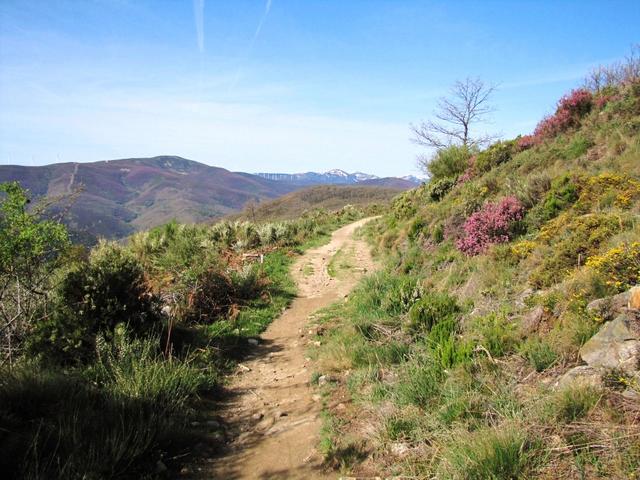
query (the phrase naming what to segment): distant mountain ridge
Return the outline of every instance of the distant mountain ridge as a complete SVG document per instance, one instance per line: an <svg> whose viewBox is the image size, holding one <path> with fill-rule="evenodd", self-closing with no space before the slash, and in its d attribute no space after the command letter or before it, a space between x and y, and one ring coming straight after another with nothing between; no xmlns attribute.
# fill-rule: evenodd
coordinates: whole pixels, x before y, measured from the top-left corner
<svg viewBox="0 0 640 480"><path fill-rule="evenodd" d="M79 186L83 189L69 211L67 219L71 228L82 235L121 238L141 229L145 229L176 219L181 222L190 223L211 221L242 209L248 201L259 201L278 197L301 187L268 180L254 175L233 172L175 156L160 156L149 158L135 158L83 163L62 163L36 167L18 166L0 166L0 182L18 180L35 198L52 197L68 194Z"/></svg>
<svg viewBox="0 0 640 480"><path fill-rule="evenodd" d="M389 186L394 183L396 187L403 185L402 180L406 181L406 188L411 188L421 183L421 180L414 176L396 177L388 177L382 178L375 175L359 172L349 173L340 169L333 169L323 173L313 172L296 173L292 174L282 173L273 173L261 172L254 174L269 180L298 185L320 185L324 184L343 185L365 184L374 185Z"/></svg>
<svg viewBox="0 0 640 480"><path fill-rule="evenodd" d="M403 190L416 186L407 180L395 178L382 179L362 173L349 174L340 170L319 174L315 181L310 180L295 182L238 172L233 172L176 156L159 156L150 158L134 158L82 163L63 163L34 167L11 165L0 165L0 182L18 180L35 199L67 195L79 187L83 188L65 216L67 223L79 237L89 239L97 237L122 238L138 230L150 228L174 219L186 223L210 222L241 210L250 201L257 203L277 198L310 185L325 184L330 177L337 185L358 178L357 184Z"/></svg>

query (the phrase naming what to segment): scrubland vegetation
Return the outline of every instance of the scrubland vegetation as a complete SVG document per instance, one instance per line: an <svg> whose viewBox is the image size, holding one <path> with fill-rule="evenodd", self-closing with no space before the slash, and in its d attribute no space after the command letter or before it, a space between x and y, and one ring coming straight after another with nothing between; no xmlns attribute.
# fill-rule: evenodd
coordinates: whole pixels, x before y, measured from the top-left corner
<svg viewBox="0 0 640 480"><path fill-rule="evenodd" d="M287 271L292 258L304 248L324 240L335 227L361 217L365 210L347 206L333 213L319 210L301 216L297 220L272 223L222 222L210 226L169 224L133 236L123 243L103 241L89 251L71 243L65 227L38 208L29 208L27 193L16 183L2 185L0 216L1 375L0 380L0 470L6 478L54 479L162 478L189 458L204 433L191 427L203 398L223 380L222 376L249 346L249 340L260 333L290 302L296 291Z"/></svg>
<svg viewBox="0 0 640 480"><path fill-rule="evenodd" d="M555 113L542 120L532 135L497 142L483 150L466 145L442 147L427 163L431 181L396 198L388 214L364 228L383 267L362 282L346 301L322 312L313 320L323 325L321 346L313 349L320 374L334 379L320 387L326 403L322 445L328 463L341 471L364 475L406 475L417 478L486 479L539 478L636 478L640 469L640 410L637 365L630 371L608 370L601 385L575 382L559 389L556 382L580 361L579 350L609 319L586 306L592 301L621 293L638 283L640 272L640 62L633 56L627 62L595 71L583 86L559 100Z"/></svg>

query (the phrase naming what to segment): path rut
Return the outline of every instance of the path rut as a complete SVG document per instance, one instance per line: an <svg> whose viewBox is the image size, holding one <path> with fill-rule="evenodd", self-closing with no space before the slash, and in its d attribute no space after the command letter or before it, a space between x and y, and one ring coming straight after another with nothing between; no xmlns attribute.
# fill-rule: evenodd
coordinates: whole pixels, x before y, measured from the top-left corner
<svg viewBox="0 0 640 480"><path fill-rule="evenodd" d="M219 411L233 436L226 453L214 461L201 478L240 479L309 479L331 478L335 476L323 470L321 456L317 449L321 424L320 416L321 404L313 398L314 392L309 383L313 367L306 354L308 340L306 328L309 316L317 310L333 303L348 294L360 277L373 267L369 249L364 241L353 238L355 230L371 219L367 218L350 224L335 231L327 245L306 252L293 264L292 273L298 286L298 295L289 308L268 327L251 357L242 364L229 386L229 394L219 407ZM332 279L327 270L328 264L339 249L354 250L353 273Z"/></svg>

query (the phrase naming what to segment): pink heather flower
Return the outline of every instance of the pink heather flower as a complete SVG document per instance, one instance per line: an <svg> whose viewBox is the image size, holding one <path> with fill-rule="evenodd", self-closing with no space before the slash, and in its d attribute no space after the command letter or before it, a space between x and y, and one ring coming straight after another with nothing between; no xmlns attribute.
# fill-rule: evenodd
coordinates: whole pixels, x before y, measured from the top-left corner
<svg viewBox="0 0 640 480"><path fill-rule="evenodd" d="M555 136L571 127L579 125L580 119L590 111L593 104L593 96L591 92L585 89L577 89L566 95L559 100L555 114L544 118L537 126L533 135L534 139L538 142L545 138L549 138Z"/></svg>
<svg viewBox="0 0 640 480"><path fill-rule="evenodd" d="M464 236L456 242L456 247L463 252L471 256L484 253L490 245L508 242L510 238L510 229L514 222L522 219L524 215L524 207L516 197L509 196L496 203L486 203L481 210L472 214L465 222L463 226Z"/></svg>

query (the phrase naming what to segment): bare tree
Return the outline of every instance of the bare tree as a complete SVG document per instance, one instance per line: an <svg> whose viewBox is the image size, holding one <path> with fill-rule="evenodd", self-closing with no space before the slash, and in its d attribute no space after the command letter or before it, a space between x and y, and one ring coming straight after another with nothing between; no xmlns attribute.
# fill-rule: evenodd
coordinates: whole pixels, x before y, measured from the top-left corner
<svg viewBox="0 0 640 480"><path fill-rule="evenodd" d="M640 77L640 44L635 44L631 46L630 53L621 61L605 66L601 65L590 71L584 83L585 87L595 92L599 92L604 89L627 83L637 82Z"/></svg>
<svg viewBox="0 0 640 480"><path fill-rule="evenodd" d="M481 122L490 113L495 110L488 101L495 90L495 86L486 84L479 78L467 78L463 81L457 81L452 87L450 96L440 98L437 108L434 114L436 120L430 120L410 127L413 134L413 141L419 145L438 148L438 149L457 144L469 147L480 146L489 142L496 137L490 135L472 136L471 131L472 125Z"/></svg>

